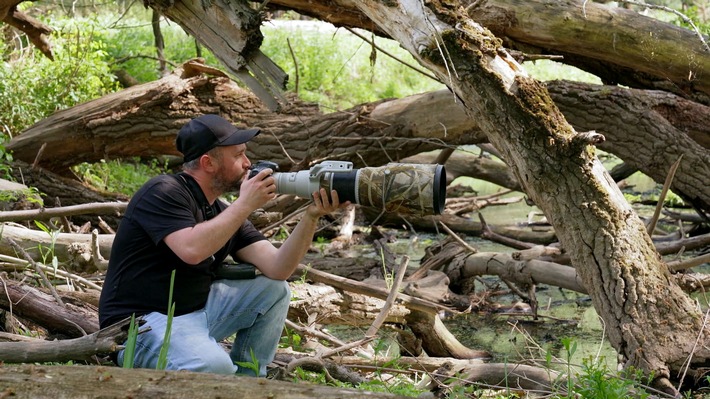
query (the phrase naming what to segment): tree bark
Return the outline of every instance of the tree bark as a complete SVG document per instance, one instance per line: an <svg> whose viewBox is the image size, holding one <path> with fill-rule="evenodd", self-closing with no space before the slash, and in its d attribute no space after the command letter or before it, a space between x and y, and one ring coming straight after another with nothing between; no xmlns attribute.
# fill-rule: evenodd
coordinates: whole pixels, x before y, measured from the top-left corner
<svg viewBox="0 0 710 399"><path fill-rule="evenodd" d="M287 75L260 50L263 37L260 31L261 18L257 11L244 2L232 2L224 0L205 1L201 0L186 0L177 2L169 0L145 0L144 4L159 11L171 20L177 23L198 42L211 49L213 53L227 69L230 75L241 79L261 101L271 110L276 110L280 107L279 100L282 96L280 92L285 86ZM219 29L204 29L204 27L219 27Z"/></svg>
<svg viewBox="0 0 710 399"><path fill-rule="evenodd" d="M38 20L17 9L17 6L25 0L0 0L0 20L8 24L25 33L32 44L38 48L44 55L53 61L53 55L48 37L53 31L50 27Z"/></svg>
<svg viewBox="0 0 710 399"><path fill-rule="evenodd" d="M36 339L29 342L0 342L0 362L9 363L67 362L72 361L90 361L97 355L105 355L118 351L120 346L124 344L128 336L128 328L130 324L130 318L89 335L73 339L48 341Z"/></svg>
<svg viewBox="0 0 710 399"><path fill-rule="evenodd" d="M59 305L52 296L32 287L28 284L19 283L11 280L3 279L0 283L3 289L0 296L0 307L20 317L31 320L47 329L51 334L58 334L68 337L79 337L97 332L99 328L97 309L89 309L88 305L68 299L64 306Z"/></svg>
<svg viewBox="0 0 710 399"><path fill-rule="evenodd" d="M413 55L416 59L449 85L465 105L468 114L479 122L494 146L503 154L526 191L547 216L568 252L599 314L604 320L611 345L627 359L626 365L653 374L659 386L672 390L668 381L672 371L680 371L689 354L693 352L692 364L702 364L710 354L707 350L693 347L702 328L702 315L694 304L670 278L667 266L661 261L643 225L595 156L593 145L603 139L595 134L577 134L556 107L543 85L528 77L488 31L465 16L460 8L435 1L426 3L424 7L418 2L383 3L362 0L355 5Z"/></svg>
<svg viewBox="0 0 710 399"><path fill-rule="evenodd" d="M563 62L598 75L607 85L619 84L637 88L665 90L710 105L710 76L703 72L710 70L710 50L693 31L640 14L636 11L607 4L574 0L562 2L547 0L524 1L520 0L488 0L467 8L468 16L492 31L496 36L505 40L508 46L529 52L536 48L539 53L564 55Z"/></svg>
<svg viewBox="0 0 710 399"><path fill-rule="evenodd" d="M404 398L401 396L385 393L376 393L353 389L315 384L299 384L260 378L219 375L211 373L200 373L184 371L163 371L147 369L127 369L115 367L95 366L69 366L3 365L0 369L0 394L22 398L49 399L72 399L117 398L153 399L160 397L167 397L177 399L187 399L202 398L206 399L229 398L279 399L348 398Z"/></svg>
<svg viewBox="0 0 710 399"><path fill-rule="evenodd" d="M451 97L437 93L428 93L397 100L368 104L340 112L322 115L314 104L306 104L292 98L292 107L273 114L252 94L223 77L210 78L200 73L207 70L213 74L223 73L194 61L185 64L183 69L157 81L133 87L56 113L25 130L6 145L17 159L33 164L42 146L45 154L36 164L54 173L67 174L67 167L83 162L96 162L102 159L179 155L174 146L174 139L180 127L190 119L204 113L220 114L238 125L262 128L262 134L248 146L251 159L267 159L278 163L281 171L308 168L311 163L326 159L355 161L356 166L380 166L389 160L396 161L411 155L451 145L480 143L487 140L474 123L462 113L431 115L422 111L423 107L451 107Z"/></svg>
<svg viewBox="0 0 710 399"><path fill-rule="evenodd" d="M664 181L672 165L682 156L681 170L672 181L672 190L698 209L710 214L710 134L710 107L689 101L669 93L657 91L645 91L609 86L597 86L568 82L549 82L547 86L555 103L563 112L568 121L579 131L595 130L608 140L598 146L602 149L615 154L631 166L638 169L659 183Z"/></svg>

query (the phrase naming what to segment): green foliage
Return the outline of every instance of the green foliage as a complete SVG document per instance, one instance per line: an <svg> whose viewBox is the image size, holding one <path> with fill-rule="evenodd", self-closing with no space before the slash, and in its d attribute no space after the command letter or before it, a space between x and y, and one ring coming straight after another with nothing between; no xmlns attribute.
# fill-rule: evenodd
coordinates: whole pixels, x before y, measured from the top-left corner
<svg viewBox="0 0 710 399"><path fill-rule="evenodd" d="M37 247L39 253L42 258L42 263L47 265L47 260L51 258L51 263L54 269L55 275L58 267L58 259L55 254L55 247L57 239L59 234L59 230L50 228L51 227L40 221L33 221L37 227L41 230L49 235L51 240L48 248L41 244L38 244Z"/></svg>
<svg viewBox="0 0 710 399"><path fill-rule="evenodd" d="M138 334L138 323L136 323L135 314L132 314L131 319L129 326L128 335L127 340L125 345L123 363L122 368L134 368L134 362L136 342L136 338Z"/></svg>
<svg viewBox="0 0 710 399"><path fill-rule="evenodd" d="M637 387L637 381L642 381L643 377L640 372L634 373L631 379L624 378L616 375L609 370L605 363L588 358L583 361L583 365L582 372L577 375L577 387L575 391L578 397L593 399L624 399L630 397L633 391L633 398L642 399L648 398L651 395L642 388Z"/></svg>
<svg viewBox="0 0 710 399"><path fill-rule="evenodd" d="M250 351L251 361L249 362L236 362L237 366L248 369L252 371L253 371L256 376L259 376L260 369L260 365L258 360L255 356L253 351L250 347Z"/></svg>
<svg viewBox="0 0 710 399"><path fill-rule="evenodd" d="M289 327L284 327L284 333L281 337L279 347L282 348L292 348L296 351L304 351L302 344L302 338L300 334L293 330L288 328Z"/></svg>
<svg viewBox="0 0 710 399"><path fill-rule="evenodd" d="M347 388L353 388L365 391L374 392L382 392L409 397L419 397L424 391L418 388L413 384L404 379L394 379L386 382L382 379L375 379L355 385L328 378L325 372L317 372L305 370L298 366L294 371L294 382L298 382L305 381L322 385L326 385Z"/></svg>
<svg viewBox="0 0 710 399"><path fill-rule="evenodd" d="M40 193L38 189L34 187L30 187L22 190L0 190L0 202L16 202L24 200L25 201L32 204L36 204L40 206L44 205L42 198L43 193ZM5 176L5 179L11 180L9 176Z"/></svg>
<svg viewBox="0 0 710 399"><path fill-rule="evenodd" d="M300 29L292 28L284 24L273 25L267 24L263 26L264 41L261 49L289 74L288 88L295 91L298 80L298 94L302 99L319 103L327 111L344 109L361 103L375 101L383 98L402 97L413 94L443 88L443 85L417 72L397 61L373 49L372 45L345 30L330 29L323 25L307 24ZM376 38L375 42L377 46L413 65L417 65L413 58L394 41ZM287 40L292 48L296 60L292 57ZM296 76L296 64L298 68L298 76Z"/></svg>
<svg viewBox="0 0 710 399"><path fill-rule="evenodd" d="M642 199L640 194L629 193L627 192L623 192L623 195L627 202L629 203L633 203L640 202Z"/></svg>
<svg viewBox="0 0 710 399"><path fill-rule="evenodd" d="M577 349L577 342L572 340L571 338L566 337L561 340L563 345L565 349L567 368L568 368L567 373L568 377L572 375L571 364L571 360L573 356ZM567 379L567 397L571 398L575 397L572 394L574 386L572 378L571 377Z"/></svg>
<svg viewBox="0 0 710 399"><path fill-rule="evenodd" d="M11 48L7 43L0 43L0 52L4 61L0 66L0 123L3 142L11 135L16 135L22 130L55 112L104 95L115 90L117 86L106 61L106 44L97 33L100 28L95 21L82 19L72 20L60 20L51 20L55 30L50 39L53 45L54 62L50 60L32 46L22 49ZM4 149L0 149L0 153L5 153Z"/></svg>
<svg viewBox="0 0 710 399"><path fill-rule="evenodd" d="M682 198L680 196L669 190L666 195L664 202L664 206L665 205L669 207L682 207L686 205Z"/></svg>
<svg viewBox="0 0 710 399"><path fill-rule="evenodd" d="M120 193L131 195L136 192L138 188L153 176L163 173L167 170L167 165L161 165L158 160L152 160L146 163L141 163L141 159L135 158L132 160L123 160L102 161L94 164L84 163L74 166L72 169L84 182L100 190Z"/></svg>
<svg viewBox="0 0 710 399"><path fill-rule="evenodd" d="M142 83L153 81L160 77L158 68L159 64L154 43L154 37L148 11L141 13L134 13L134 17L114 21L107 19L105 22L107 43L106 52L111 59L115 60L114 69L123 69L130 75ZM163 36L165 45L163 56L169 63L168 68L172 70L170 63L176 65L197 56L197 47L193 38L188 35L179 25L162 20L161 25L161 32ZM208 49L202 47L202 56L209 65L219 66L219 62Z"/></svg>

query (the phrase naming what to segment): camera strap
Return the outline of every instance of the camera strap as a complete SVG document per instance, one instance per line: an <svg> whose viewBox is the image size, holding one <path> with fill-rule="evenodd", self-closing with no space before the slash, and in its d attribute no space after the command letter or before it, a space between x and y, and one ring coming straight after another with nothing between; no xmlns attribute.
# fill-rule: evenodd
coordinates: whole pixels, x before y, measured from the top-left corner
<svg viewBox="0 0 710 399"><path fill-rule="evenodd" d="M193 198L197 203L202 213L203 218L205 221L211 219L219 213L219 209L217 206L213 206L209 204L201 188L194 178L188 174L183 172L180 172L175 175L177 180L181 182L188 190Z"/></svg>

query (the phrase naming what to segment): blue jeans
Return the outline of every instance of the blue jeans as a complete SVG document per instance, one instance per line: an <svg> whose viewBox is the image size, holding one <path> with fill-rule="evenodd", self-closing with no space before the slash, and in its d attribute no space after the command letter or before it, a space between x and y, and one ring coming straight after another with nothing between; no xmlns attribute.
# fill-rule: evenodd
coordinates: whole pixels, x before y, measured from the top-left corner
<svg viewBox="0 0 710 399"><path fill-rule="evenodd" d="M266 376L266 367L274 358L286 318L290 300L290 290L287 282L258 276L254 279L234 280L218 280L213 282L205 308L194 312L173 318L166 369L217 373L255 375L251 369L236 366L235 362L252 363L252 351L259 364L259 376ZM156 311L143 316L146 323L143 328L150 327L150 331L138 335L135 354L134 367L155 369L166 330L167 316ZM229 354L218 342L234 334L236 338ZM124 351L119 351L118 364L122 366Z"/></svg>

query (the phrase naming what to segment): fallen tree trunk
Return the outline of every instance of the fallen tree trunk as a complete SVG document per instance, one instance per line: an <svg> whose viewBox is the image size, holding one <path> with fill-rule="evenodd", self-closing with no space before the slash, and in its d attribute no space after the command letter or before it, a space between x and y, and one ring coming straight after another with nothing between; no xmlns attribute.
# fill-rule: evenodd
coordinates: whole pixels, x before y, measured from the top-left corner
<svg viewBox="0 0 710 399"><path fill-rule="evenodd" d="M537 260L517 260L508 254L482 252L468 256L462 268L458 270L447 270L448 275L454 274L463 279L484 275L496 275L505 280L524 285L545 284L567 289L582 293L588 293L576 271L573 267Z"/></svg>
<svg viewBox="0 0 710 399"><path fill-rule="evenodd" d="M664 182L672 165L682 157L682 163L672 182L672 190L698 209L710 214L710 133L710 107L689 101L675 95L659 91L646 91L607 86L599 86L560 81L546 83L552 98L564 113L566 119L580 131L596 131L604 135L607 141L599 145L601 149L612 153L658 182Z"/></svg>
<svg viewBox="0 0 710 399"><path fill-rule="evenodd" d="M665 90L710 105L710 76L702 72L710 69L710 48L696 32L643 15L633 10L613 5L582 1L561 2L546 0L525 1L513 0L486 0L466 9L470 17L490 30L498 37L506 40L506 45L529 53L536 47L540 53L564 55L563 62L593 73L608 84L618 84L637 88Z"/></svg>
<svg viewBox="0 0 710 399"><path fill-rule="evenodd" d="M401 373L408 373L425 372L429 377L418 386L434 390L441 384L450 386L455 385L484 384L491 387L531 390L539 392L554 392L553 385L563 383L560 372L527 365L515 364L489 363L471 359L459 359L436 357L417 357L403 356L395 358L379 357L372 359L367 359L356 356L333 356L332 363L352 369L366 371L379 370L384 372ZM293 354L283 353L277 353L276 360L281 363L289 363L297 356Z"/></svg>
<svg viewBox="0 0 710 399"><path fill-rule="evenodd" d="M79 162L93 162L104 159L175 154L174 137L180 126L190 117L209 112L221 113L240 125L261 127L264 132L249 148L251 159L268 159L278 163L283 171L307 167L314 160L337 159L353 161L359 166L379 166L389 159L398 160L445 146L487 142L474 120L467 117L448 91L441 91L355 107L349 110L322 115L313 106L294 101L293 109L277 114L269 112L253 95L241 89L225 78L190 77L186 79L171 75L158 81L140 86L57 113L26 130L7 145L18 159L33 163L41 146L46 142L45 155L37 163L50 170L66 174L66 168ZM600 148L617 156L660 183L664 180L670 166L683 153L686 160L677 171L672 190L707 211L710 201L710 188L702 182L709 181L710 112L707 107L664 92L632 90L570 82L551 82L546 85L564 116L580 131L595 130L605 134L607 141ZM57 185L61 180L46 178L44 174L26 168L15 174L18 180L26 176L26 185L37 187L48 195L45 201L52 205L56 197L65 205L99 201L100 195L80 196L82 186L75 182L76 189L62 191L68 184ZM520 186L502 173L498 164L492 172L469 166L459 167L458 155L453 155L451 171L521 190ZM131 110L118 115L106 106L105 101L112 101L118 108ZM427 109L447 109L447 113L434 119L427 113ZM662 154L653 148L665 148Z"/></svg>
<svg viewBox="0 0 710 399"><path fill-rule="evenodd" d="M0 20L25 33L32 44L38 48L44 55L53 61L53 55L48 37L54 30L42 22L28 15L23 11L17 9L17 6L26 0L0 0Z"/></svg>
<svg viewBox="0 0 710 399"><path fill-rule="evenodd" d="M345 111L322 115L315 104L306 104L291 97L291 107L279 113L271 113L255 95L241 88L226 77L206 77L203 65L193 61L160 80L136 86L60 111L30 127L11 140L7 147L17 159L33 164L42 146L46 155L39 158L35 164L55 173L66 174L66 168L81 162L96 162L102 159L179 155L173 143L180 127L190 119L204 113L218 113L238 125L262 128L262 134L250 144L248 152L251 159L266 159L278 163L282 171L307 167L310 162L326 159L354 161L359 166L376 166L422 152L440 148L444 145L471 144L487 140L474 122L461 113L432 117L421 109L451 107L451 97L438 94L424 94L386 102L362 105ZM217 69L211 69L212 74L221 74Z"/></svg>
<svg viewBox="0 0 710 399"><path fill-rule="evenodd" d="M347 398L404 398L397 395L313 384L301 384L250 377L231 376L183 371L163 371L147 369L127 369L115 367L95 366L47 366L25 365L0 365L0 394L22 398L47 399L70 398L74 399L121 398L152 399L158 397L167 397L177 399L257 398L282 399Z"/></svg>
<svg viewBox="0 0 710 399"><path fill-rule="evenodd" d="M0 307L17 316L30 320L47 329L50 333L68 337L79 337L99 331L98 313L96 309L92 309L86 304L73 301L69 297L64 306L57 303L54 297L28 285L3 278L0 282Z"/></svg>

